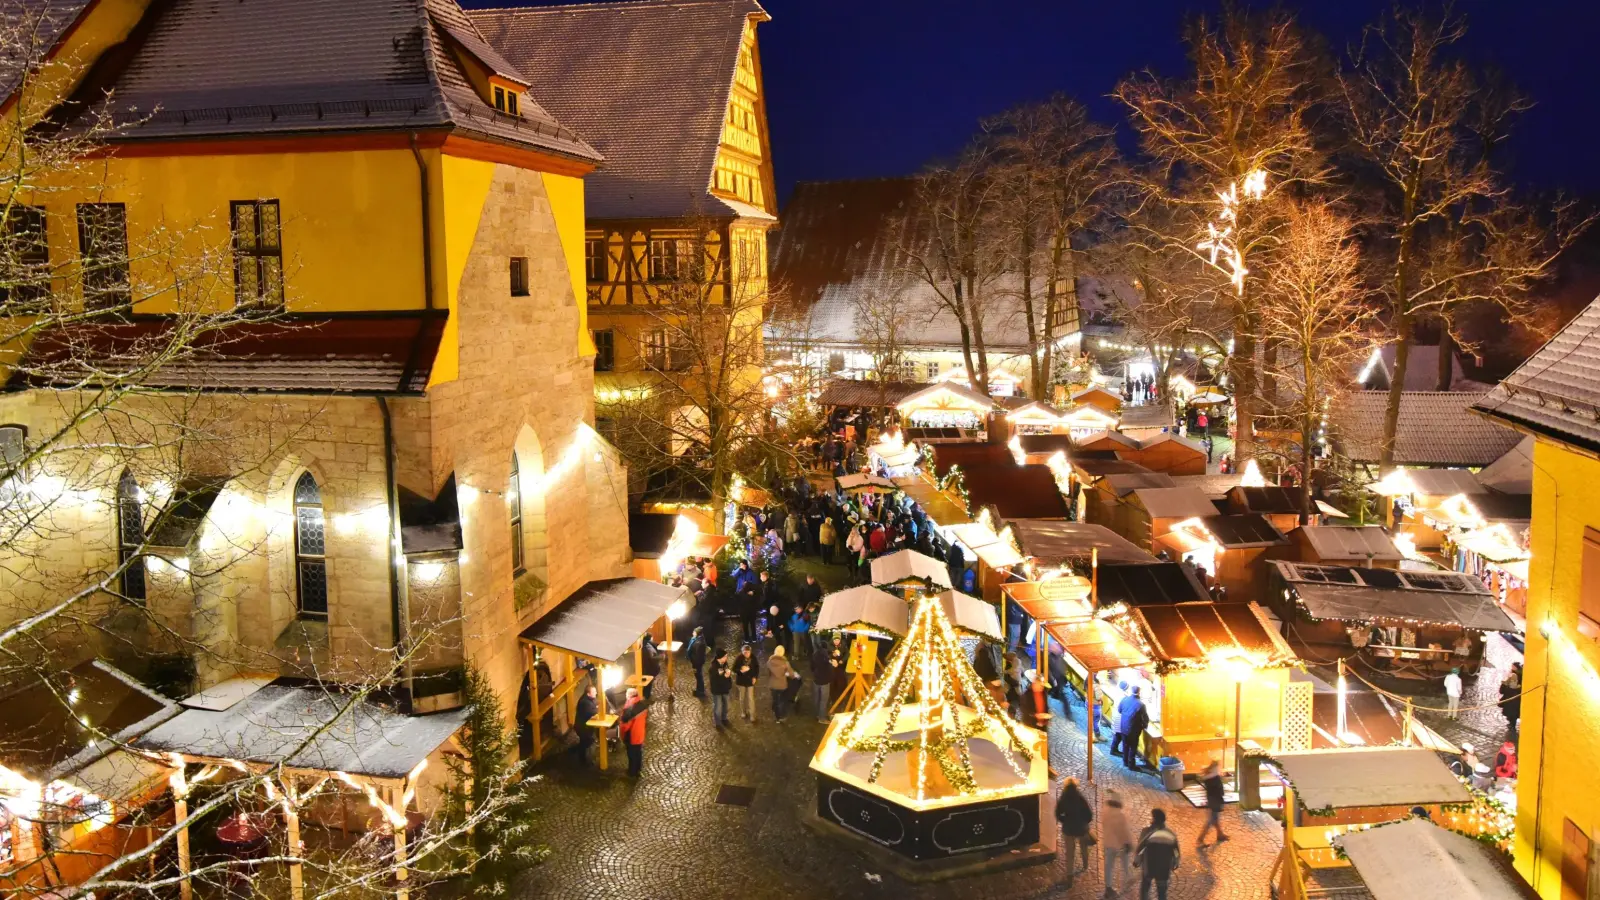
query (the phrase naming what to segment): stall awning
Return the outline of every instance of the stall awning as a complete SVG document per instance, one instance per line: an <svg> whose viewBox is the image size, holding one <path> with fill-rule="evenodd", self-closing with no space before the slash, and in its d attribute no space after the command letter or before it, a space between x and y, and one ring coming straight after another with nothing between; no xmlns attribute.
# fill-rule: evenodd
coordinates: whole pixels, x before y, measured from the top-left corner
<svg viewBox="0 0 1600 900"><path fill-rule="evenodd" d="M1517 628L1478 577L1454 572L1412 572L1354 567L1321 566L1280 561L1270 561L1303 608L1314 618L1366 622L1403 619L1425 623L1457 626L1473 630L1512 632Z"/></svg>
<svg viewBox="0 0 1600 900"><path fill-rule="evenodd" d="M871 560L872 583L876 585L894 585L909 581L922 581L935 587L952 588L948 571L944 563L913 550L902 550Z"/></svg>
<svg viewBox="0 0 1600 900"><path fill-rule="evenodd" d="M1164 661L1202 664L1219 659L1243 657L1258 665L1292 665L1298 660L1282 637L1268 625L1260 608L1255 603L1220 603L1204 602L1136 607L1132 612L1155 653Z"/></svg>
<svg viewBox="0 0 1600 900"><path fill-rule="evenodd" d="M907 476L893 479L894 484L922 508L926 515L937 525L944 527L970 522L970 517L961 505L940 491L932 484L920 476Z"/></svg>
<svg viewBox="0 0 1600 900"><path fill-rule="evenodd" d="M952 626L959 630L998 641L1003 639L996 608L983 600L951 589L941 592L938 596L946 617Z"/></svg>
<svg viewBox="0 0 1600 900"><path fill-rule="evenodd" d="M610 662L622 656L675 602L687 598L684 589L637 578L615 578L588 582L521 633L522 640L575 654L600 663Z"/></svg>
<svg viewBox="0 0 1600 900"><path fill-rule="evenodd" d="M1083 621L1050 623L1044 626L1047 633L1063 647L1065 651L1085 667L1100 670L1147 665L1151 661L1113 626L1103 620L1092 619Z"/></svg>
<svg viewBox="0 0 1600 900"><path fill-rule="evenodd" d="M1079 576L1068 576L1037 582L1012 582L1001 585L1003 593L1021 608L1030 618L1040 621L1054 621L1084 618L1093 614L1088 599L1090 591L1090 581Z"/></svg>
<svg viewBox="0 0 1600 900"><path fill-rule="evenodd" d="M1043 564L1088 563L1096 553L1101 564L1113 562L1155 563L1156 557L1115 532L1101 525L1049 519L1019 519L1006 520L1024 553Z"/></svg>
<svg viewBox="0 0 1600 900"><path fill-rule="evenodd" d="M897 596L870 586L858 586L831 594L824 598L822 609L815 627L819 630L844 629L848 630L867 629L902 636L908 633L914 611L911 604ZM947 620L956 630L999 641L1002 636L995 608L981 599L952 590L945 590L937 596Z"/></svg>
<svg viewBox="0 0 1600 900"><path fill-rule="evenodd" d="M1414 818L1372 829L1349 833L1338 838L1338 844L1361 877L1373 900L1534 900L1537 896L1506 863L1494 848L1423 819Z"/></svg>
<svg viewBox="0 0 1600 900"><path fill-rule="evenodd" d="M1099 571L1099 585L1098 598L1101 605L1121 603L1131 606L1158 605L1209 601L1210 596L1193 571L1176 562L1137 564L1106 564L1102 561Z"/></svg>
<svg viewBox="0 0 1600 900"><path fill-rule="evenodd" d="M951 526L948 531L955 539L968 548L986 565L993 569L1017 565L1025 560L1008 539L1003 539L984 521Z"/></svg>
<svg viewBox="0 0 1600 900"><path fill-rule="evenodd" d="M1466 787L1448 768L1434 751L1428 749L1384 747L1280 752L1275 757L1275 763L1294 788L1301 806L1308 810L1417 805L1471 802L1471 796Z"/></svg>
<svg viewBox="0 0 1600 900"><path fill-rule="evenodd" d="M177 753L187 757L287 766L291 768L390 779L405 778L456 732L468 718L470 708L422 716L409 716L367 701L356 701L327 687L306 687L274 682L251 693L224 710L189 708L132 742L135 749L156 753Z"/></svg>

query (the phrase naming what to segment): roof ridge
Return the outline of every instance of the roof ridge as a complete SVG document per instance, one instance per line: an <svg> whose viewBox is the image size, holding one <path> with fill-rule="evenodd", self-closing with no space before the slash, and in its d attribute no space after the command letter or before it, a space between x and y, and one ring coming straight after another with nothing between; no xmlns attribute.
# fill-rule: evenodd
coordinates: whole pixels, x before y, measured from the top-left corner
<svg viewBox="0 0 1600 900"><path fill-rule="evenodd" d="M566 4L551 4L539 6L515 6L478 8L467 10L469 16L484 14L525 14L540 15L564 11L597 9L605 8L644 7L729 6L746 5L762 9L756 0L597 0L593 2Z"/></svg>

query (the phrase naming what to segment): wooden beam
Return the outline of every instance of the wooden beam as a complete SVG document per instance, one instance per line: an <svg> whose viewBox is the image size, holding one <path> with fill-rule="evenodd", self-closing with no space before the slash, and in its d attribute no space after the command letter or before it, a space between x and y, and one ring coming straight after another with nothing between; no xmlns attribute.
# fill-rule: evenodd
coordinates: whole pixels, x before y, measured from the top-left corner
<svg viewBox="0 0 1600 900"><path fill-rule="evenodd" d="M286 798L284 805L288 844L288 852L293 861L289 865L291 900L304 900L304 892L302 864L298 861L303 851L301 840L298 807L299 798L296 788L296 780L294 776L286 776L286 780L282 785Z"/></svg>
<svg viewBox="0 0 1600 900"><path fill-rule="evenodd" d="M180 900L192 900L190 845L187 822L188 818L188 808L186 798L174 791L174 813L178 829L177 842L178 865L181 877L180 888Z"/></svg>
<svg viewBox="0 0 1600 900"><path fill-rule="evenodd" d="M397 888L396 893L397 900L409 900L410 894L408 880L409 874L407 868L406 844L409 821L406 812L407 804L405 787L393 789L393 799L390 804L399 814L403 821L395 829L395 875Z"/></svg>

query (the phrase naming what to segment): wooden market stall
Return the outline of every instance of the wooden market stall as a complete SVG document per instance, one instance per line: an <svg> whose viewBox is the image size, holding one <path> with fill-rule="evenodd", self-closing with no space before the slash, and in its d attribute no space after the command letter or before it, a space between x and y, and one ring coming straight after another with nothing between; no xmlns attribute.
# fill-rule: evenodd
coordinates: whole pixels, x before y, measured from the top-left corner
<svg viewBox="0 0 1600 900"><path fill-rule="evenodd" d="M965 502L950 489L940 490L928 473L892 478L894 485L921 508L926 516L938 526L947 527L970 521Z"/></svg>
<svg viewBox="0 0 1600 900"><path fill-rule="evenodd" d="M669 623L687 612L687 592L681 587L673 587L640 578L615 578L587 582L520 634L526 669L532 679L537 660L548 665L554 682L549 693L542 693L529 715L533 731L533 759L541 758L554 734L544 734L542 719L549 714L572 728L592 727L599 731L599 762L602 769L607 767L606 731L618 721L608 710L607 691L623 685L643 689L652 679L643 673L642 638L661 620L666 619L668 653L674 650ZM579 662L591 663L600 678L597 715L587 722L573 722L578 698L592 680L580 669ZM631 651L633 674L625 678L619 660ZM669 659L665 672L672 671Z"/></svg>
<svg viewBox="0 0 1600 900"><path fill-rule="evenodd" d="M1123 405L1121 397L1115 393L1102 387L1091 385L1071 395L1071 401L1077 405L1090 405L1112 414L1120 413Z"/></svg>
<svg viewBox="0 0 1600 900"><path fill-rule="evenodd" d="M1241 485L1227 491L1226 504L1229 512L1239 514L1256 514L1265 516L1275 528L1286 534L1301 525L1300 514L1301 498L1299 490L1273 486L1255 486ZM1313 505L1310 517L1310 524L1322 524L1321 510Z"/></svg>
<svg viewBox="0 0 1600 900"><path fill-rule="evenodd" d="M1117 426L1119 420L1116 414L1095 403L1080 402L1063 411L1060 417L1058 426L1074 439L1082 439L1094 434L1114 430Z"/></svg>
<svg viewBox="0 0 1600 900"><path fill-rule="evenodd" d="M980 510L978 521L949 526L944 531L965 554L974 557L978 563L977 584L985 601L999 605L1002 599L1001 586L1010 578L1012 571L1026 560L1017 547L1015 539L1008 529L1004 528L997 532L993 525L993 518L988 509Z"/></svg>
<svg viewBox="0 0 1600 900"><path fill-rule="evenodd" d="M1326 525L1297 527L1288 534L1295 547L1297 560L1314 564L1341 566L1360 566L1397 569L1405 557L1384 528L1377 526Z"/></svg>
<svg viewBox="0 0 1600 900"><path fill-rule="evenodd" d="M901 399L894 407L906 427L954 427L980 436L986 427L989 414L993 411L995 404L992 398L966 386L950 382L939 382L925 387Z"/></svg>
<svg viewBox="0 0 1600 900"><path fill-rule="evenodd" d="M1063 427L1063 412L1042 401L1032 400L1022 405L1009 409L1006 414L1006 419L1015 434L1049 434Z"/></svg>
<svg viewBox="0 0 1600 900"><path fill-rule="evenodd" d="M632 573L634 577L652 581L660 581L674 574L682 562L712 559L725 547L729 537L705 532L696 519L682 513L675 514L631 512L629 516L629 543L633 554Z"/></svg>
<svg viewBox="0 0 1600 900"><path fill-rule="evenodd" d="M1177 523L1166 533L1156 539L1156 544L1169 550L1175 559L1190 561L1205 571L1204 584L1219 587L1226 593L1218 596L1231 601L1264 602L1267 576L1260 560L1287 553L1290 543L1265 517L1256 513L1197 517Z"/></svg>
<svg viewBox="0 0 1600 900"><path fill-rule="evenodd" d="M1488 632L1515 632L1515 625L1479 578L1461 573L1396 571L1391 569L1325 566L1269 560L1275 574L1269 597L1292 642L1318 658L1355 656L1377 671L1408 678L1441 679L1453 668L1460 668L1464 675L1476 671L1480 665Z"/></svg>
<svg viewBox="0 0 1600 900"><path fill-rule="evenodd" d="M1176 429L1176 420L1170 403L1163 400L1148 404L1122 407L1116 430L1143 443L1154 438L1166 431Z"/></svg>
<svg viewBox="0 0 1600 900"><path fill-rule="evenodd" d="M311 803L321 792L345 789L366 799L374 829L393 834L394 894L400 900L410 897L406 847L414 825L411 810L428 765L444 752L467 756L454 737L471 712L466 708L424 715L408 715L326 685L310 686L287 682L240 679L218 685L184 701L186 709L132 741L135 750L169 761L175 771L169 783L173 801L182 898L191 897L188 801L198 783L246 772L270 779L261 800L275 811L250 817L260 823L281 815L289 847L300 847L301 817L317 814L321 806ZM301 900L304 892L301 862L289 862L290 900Z"/></svg>
<svg viewBox="0 0 1600 900"><path fill-rule="evenodd" d="M1136 447L1119 449L1118 454L1119 458L1139 463L1154 471L1166 473L1173 476L1196 476L1205 475L1209 464L1204 446L1191 439L1183 437L1172 431L1163 431L1140 440ZM1122 437L1129 438L1125 431Z"/></svg>
<svg viewBox="0 0 1600 900"><path fill-rule="evenodd" d="M1192 519L1218 515L1218 508L1203 493L1193 488L1171 487L1144 487L1132 491L1121 502L1118 520L1109 524L1134 543L1155 552L1157 539L1182 523Z"/></svg>
<svg viewBox="0 0 1600 900"><path fill-rule="evenodd" d="M1151 720L1140 752L1152 762L1166 755L1181 759L1189 771L1197 771L1215 759L1232 771L1239 748L1247 742L1273 749L1309 747L1310 740L1311 685L1290 679L1300 661L1255 603L1203 603L1137 606L1108 618L1150 662L1098 672L1095 688L1105 723L1110 725L1110 713L1131 687L1139 686Z"/></svg>
<svg viewBox="0 0 1600 900"><path fill-rule="evenodd" d="M178 712L176 704L144 687L108 662L92 659L56 675L28 680L0 699L0 894L29 896L52 885L77 885L116 859L145 847L159 830L160 820L142 815L166 788L169 767L119 747Z"/></svg>
<svg viewBox="0 0 1600 900"><path fill-rule="evenodd" d="M1122 453L1136 454L1141 445L1138 440L1113 430L1104 430L1087 433L1077 440L1078 447L1085 451L1110 451L1118 454L1119 459Z"/></svg>

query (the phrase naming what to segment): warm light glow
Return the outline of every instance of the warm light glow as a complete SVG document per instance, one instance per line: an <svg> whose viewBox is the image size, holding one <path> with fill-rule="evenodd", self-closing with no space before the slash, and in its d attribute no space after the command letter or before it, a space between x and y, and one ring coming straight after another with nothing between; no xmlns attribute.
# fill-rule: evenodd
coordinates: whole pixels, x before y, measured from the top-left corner
<svg viewBox="0 0 1600 900"><path fill-rule="evenodd" d="M1013 435L1007 445L1011 452L1016 465L1020 466L1026 464L1026 453L1023 448L1019 435Z"/></svg>
<svg viewBox="0 0 1600 900"><path fill-rule="evenodd" d="M674 621L682 619L687 614L688 608L686 602L682 600L679 600L670 605L666 613L667 617Z"/></svg>
<svg viewBox="0 0 1600 900"><path fill-rule="evenodd" d="M602 690L610 690L615 688L621 684L624 676L621 667L613 665L602 666L601 679Z"/></svg>
<svg viewBox="0 0 1600 900"><path fill-rule="evenodd" d="M411 564L412 573L417 580L430 583L436 582L444 572L444 564L439 561L424 561Z"/></svg>
<svg viewBox="0 0 1600 900"><path fill-rule="evenodd" d="M1369 490L1379 495L1388 497L1413 495L1417 492L1417 488L1404 469L1395 469L1386 475L1380 480L1369 485Z"/></svg>
<svg viewBox="0 0 1600 900"><path fill-rule="evenodd" d="M1267 483L1255 459L1249 459L1245 465L1240 482L1240 486L1247 487L1266 487Z"/></svg>
<svg viewBox="0 0 1600 900"><path fill-rule="evenodd" d="M700 533L700 528L696 521L684 514L679 514L676 518L674 531L658 562L659 571L664 576L674 571L690 553L694 547Z"/></svg>
<svg viewBox="0 0 1600 900"><path fill-rule="evenodd" d="M1404 533L1393 535L1393 542L1405 558L1420 561L1427 561L1427 557L1418 550L1414 536Z"/></svg>

